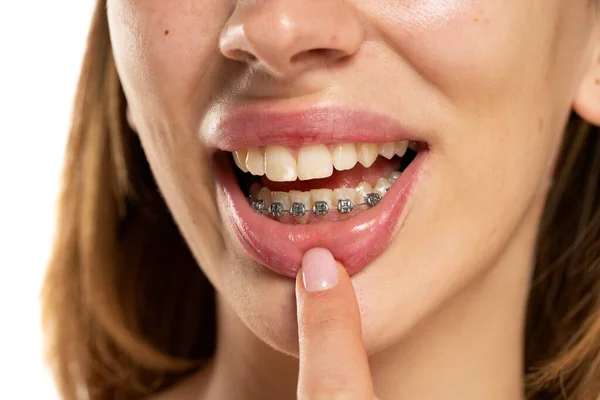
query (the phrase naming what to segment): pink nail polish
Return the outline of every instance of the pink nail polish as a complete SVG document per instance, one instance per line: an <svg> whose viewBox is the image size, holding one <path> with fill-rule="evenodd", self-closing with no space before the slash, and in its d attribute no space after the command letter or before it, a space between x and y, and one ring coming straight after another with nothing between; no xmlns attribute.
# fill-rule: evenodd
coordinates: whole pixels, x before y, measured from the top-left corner
<svg viewBox="0 0 600 400"><path fill-rule="evenodd" d="M338 284L337 264L329 250L322 248L314 248L309 250L303 255L302 262L302 270L304 286L309 291L323 291L332 288Z"/></svg>

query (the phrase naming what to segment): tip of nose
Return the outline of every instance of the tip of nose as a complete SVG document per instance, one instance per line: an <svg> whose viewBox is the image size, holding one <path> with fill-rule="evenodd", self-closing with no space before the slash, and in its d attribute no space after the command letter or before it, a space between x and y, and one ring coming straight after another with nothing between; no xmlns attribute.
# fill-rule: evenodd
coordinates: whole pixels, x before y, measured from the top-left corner
<svg viewBox="0 0 600 400"><path fill-rule="evenodd" d="M221 53L226 57L238 61L262 65L271 75L284 77L321 66L328 66L355 53L364 41L363 25L352 10L341 9L339 4L332 6L331 2L319 1L310 6L297 4L297 0L287 0L283 2L260 2L235 9L220 38Z"/></svg>

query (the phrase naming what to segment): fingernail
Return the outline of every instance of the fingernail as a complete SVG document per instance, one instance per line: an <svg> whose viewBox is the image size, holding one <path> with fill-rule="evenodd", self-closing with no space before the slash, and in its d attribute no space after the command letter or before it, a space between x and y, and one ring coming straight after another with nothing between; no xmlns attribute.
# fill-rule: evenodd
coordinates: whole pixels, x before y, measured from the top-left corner
<svg viewBox="0 0 600 400"><path fill-rule="evenodd" d="M307 291L323 291L332 288L338 284L337 264L330 251L323 248L314 248L304 253L302 260L302 272L304 285Z"/></svg>

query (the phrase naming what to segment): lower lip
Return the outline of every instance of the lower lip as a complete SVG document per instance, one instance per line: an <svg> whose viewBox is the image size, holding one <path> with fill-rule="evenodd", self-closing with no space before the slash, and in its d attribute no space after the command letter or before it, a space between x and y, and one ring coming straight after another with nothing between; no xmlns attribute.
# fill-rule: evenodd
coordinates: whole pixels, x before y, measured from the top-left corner
<svg viewBox="0 0 600 400"><path fill-rule="evenodd" d="M327 248L345 268L350 276L362 270L386 249L402 225L408 211L409 198L422 174L429 152L425 150L420 152L385 195L378 205L362 212L355 217L344 221L326 221L310 224L285 224L253 211L241 189L226 157L218 157L217 162L217 186L226 203L229 218L237 237L244 248L253 259L276 273L293 278L297 276L303 254L309 249L317 247Z"/></svg>

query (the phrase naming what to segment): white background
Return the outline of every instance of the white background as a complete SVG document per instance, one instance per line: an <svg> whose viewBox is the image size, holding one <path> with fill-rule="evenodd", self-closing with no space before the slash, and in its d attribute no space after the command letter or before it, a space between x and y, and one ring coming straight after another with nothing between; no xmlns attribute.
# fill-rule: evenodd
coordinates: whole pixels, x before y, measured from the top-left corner
<svg viewBox="0 0 600 400"><path fill-rule="evenodd" d="M55 203L73 96L95 0L0 0L0 399L58 399L52 381L42 359L42 336L40 326L39 291L45 267L50 251L53 232Z"/></svg>

